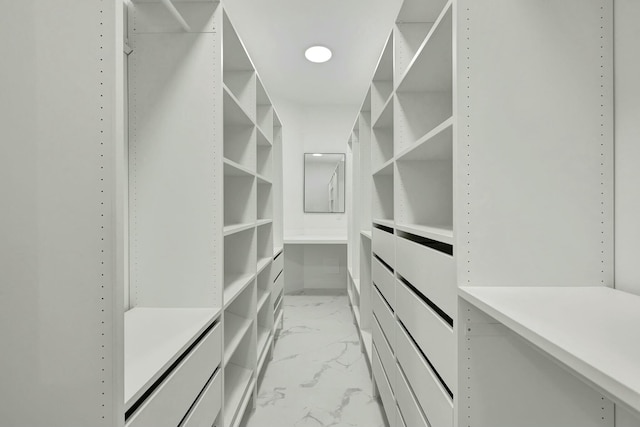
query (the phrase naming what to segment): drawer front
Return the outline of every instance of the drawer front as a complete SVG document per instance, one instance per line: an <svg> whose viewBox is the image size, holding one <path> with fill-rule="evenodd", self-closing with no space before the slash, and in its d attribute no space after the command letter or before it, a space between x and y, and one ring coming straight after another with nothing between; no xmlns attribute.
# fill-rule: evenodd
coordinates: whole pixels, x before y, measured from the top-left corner
<svg viewBox="0 0 640 427"><path fill-rule="evenodd" d="M382 230L374 227L372 230L372 251L393 268L395 268L395 253L394 234Z"/></svg>
<svg viewBox="0 0 640 427"><path fill-rule="evenodd" d="M450 389L454 391L455 381L455 339L453 329L413 292L398 280L396 290L397 305L405 309L398 311L398 316L416 342Z"/></svg>
<svg viewBox="0 0 640 427"><path fill-rule="evenodd" d="M211 427L220 412L222 400L222 376L220 368L214 377L213 377L189 414L181 425L181 427Z"/></svg>
<svg viewBox="0 0 640 427"><path fill-rule="evenodd" d="M396 323L394 315L384 301L381 295L375 287L373 289L372 304L373 312L387 340L393 349L395 346L395 323Z"/></svg>
<svg viewBox="0 0 640 427"><path fill-rule="evenodd" d="M451 317L454 317L457 294L456 278L455 273L456 269L453 257L403 238L398 237L396 241L397 260L396 267L398 273L402 276L434 303Z"/></svg>
<svg viewBox="0 0 640 427"><path fill-rule="evenodd" d="M396 413L397 427L407 427L407 425L405 423L399 408L396 404Z"/></svg>
<svg viewBox="0 0 640 427"><path fill-rule="evenodd" d="M381 363L390 385L391 389L395 390L395 366L396 364L394 355L392 350L383 334L378 322L375 317L372 320L372 333L373 341L376 346Z"/></svg>
<svg viewBox="0 0 640 427"><path fill-rule="evenodd" d="M405 377L397 366L397 383L396 394L397 404L400 410L400 415L408 427L435 427L435 425L429 426L414 396L410 389Z"/></svg>
<svg viewBox="0 0 640 427"><path fill-rule="evenodd" d="M373 256L372 267L372 280L376 285L391 307L395 309L395 278L392 272L391 272L377 259Z"/></svg>
<svg viewBox="0 0 640 427"><path fill-rule="evenodd" d="M450 397L409 337L404 329L398 323L396 335L396 356L399 364L419 404L422 408L432 427L453 427L453 404Z"/></svg>
<svg viewBox="0 0 640 427"><path fill-rule="evenodd" d="M372 368L373 375L382 401L383 407L389 423L389 427L396 427L396 410L395 399L382 367L378 353L374 345L373 349Z"/></svg>
<svg viewBox="0 0 640 427"><path fill-rule="evenodd" d="M282 272L274 283L273 290L273 294L277 296L281 294L283 290L284 284L284 271L282 271Z"/></svg>
<svg viewBox="0 0 640 427"><path fill-rule="evenodd" d="M271 278L272 283L274 282L277 277L283 269L284 258L284 254L282 251L281 253L278 257L273 260L271 272L272 277Z"/></svg>
<svg viewBox="0 0 640 427"><path fill-rule="evenodd" d="M153 393L147 400L127 422L127 427L174 427L178 425L198 396L213 373L220 364L221 358L221 328L219 323L198 344Z"/></svg>

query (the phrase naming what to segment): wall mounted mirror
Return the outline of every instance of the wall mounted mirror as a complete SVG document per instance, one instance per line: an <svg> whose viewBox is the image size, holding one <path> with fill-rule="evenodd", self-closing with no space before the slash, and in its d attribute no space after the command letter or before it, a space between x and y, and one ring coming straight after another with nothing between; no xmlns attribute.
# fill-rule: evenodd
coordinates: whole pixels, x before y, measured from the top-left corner
<svg viewBox="0 0 640 427"><path fill-rule="evenodd" d="M345 213L345 154L341 153L305 153L304 162L304 213Z"/></svg>

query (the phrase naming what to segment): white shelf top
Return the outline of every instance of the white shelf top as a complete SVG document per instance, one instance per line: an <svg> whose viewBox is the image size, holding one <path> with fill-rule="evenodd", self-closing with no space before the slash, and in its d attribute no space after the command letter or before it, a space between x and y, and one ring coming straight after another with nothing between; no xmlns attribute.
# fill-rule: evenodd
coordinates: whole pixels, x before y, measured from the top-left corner
<svg viewBox="0 0 640 427"><path fill-rule="evenodd" d="M274 247L274 258L280 254L283 251L284 247L282 246L276 246L278 247Z"/></svg>
<svg viewBox="0 0 640 427"><path fill-rule="evenodd" d="M259 288L257 288L258 297L257 302L257 312L260 312L264 306L267 300L269 299L270 293L269 291Z"/></svg>
<svg viewBox="0 0 640 427"><path fill-rule="evenodd" d="M240 343L252 325L253 319L239 316L232 313L225 312L225 316L224 320L225 326L225 338L224 361L225 367L229 362L229 361L240 344Z"/></svg>
<svg viewBox="0 0 640 427"><path fill-rule="evenodd" d="M254 122L249 113L240 101L227 85L223 83L223 88L225 95L225 102L228 102L227 99L231 99L231 104L226 104L225 124L236 125L253 125Z"/></svg>
<svg viewBox="0 0 640 427"><path fill-rule="evenodd" d="M421 236L436 241L453 245L454 236L452 227L435 227L413 224L397 224L394 226L397 230Z"/></svg>
<svg viewBox="0 0 640 427"><path fill-rule="evenodd" d="M229 426L231 422L234 418L240 406L242 399L250 385L253 371L243 367L233 364L228 364L225 369L225 395L224 400L225 406L224 410L225 418L225 426Z"/></svg>
<svg viewBox="0 0 640 427"><path fill-rule="evenodd" d="M453 117L450 117L442 123L422 137L417 142L406 149L396 156L396 161L415 160L452 160L453 134Z"/></svg>
<svg viewBox="0 0 640 427"><path fill-rule="evenodd" d="M266 345L269 339L270 331L268 328L264 328L259 326L257 328L257 353L260 357L262 356L265 349L266 349Z"/></svg>
<svg viewBox="0 0 640 427"><path fill-rule="evenodd" d="M273 142L271 138L269 138L267 134L263 129L263 128L260 124L256 124L256 127L258 131L258 136L257 140L258 140L257 144L260 146L267 147L272 147Z"/></svg>
<svg viewBox="0 0 640 427"><path fill-rule="evenodd" d="M260 357L259 356L257 368L258 375L262 372L268 353L267 349L271 344L273 341L273 335L269 333L267 335L267 339Z"/></svg>
<svg viewBox="0 0 640 427"><path fill-rule="evenodd" d="M220 314L220 309L198 308L145 308L139 307L125 312L124 319L124 357L125 375L124 386L125 406L127 411L147 390Z"/></svg>
<svg viewBox="0 0 640 427"><path fill-rule="evenodd" d="M253 223L244 223L240 224L235 224L224 226L223 231L223 235L226 236L233 234L253 228L256 225Z"/></svg>
<svg viewBox="0 0 640 427"><path fill-rule="evenodd" d="M366 237L371 240L372 238L372 231L370 230L361 230L360 233L361 235Z"/></svg>
<svg viewBox="0 0 640 427"><path fill-rule="evenodd" d="M284 236L284 244L347 244L347 236L315 235L296 235L292 236Z"/></svg>
<svg viewBox="0 0 640 427"><path fill-rule="evenodd" d="M252 281L256 276L252 273L245 274L231 274L225 277L225 285L223 294L224 304L225 308L229 306L235 299Z"/></svg>
<svg viewBox="0 0 640 427"><path fill-rule="evenodd" d="M373 219L372 222L376 224L392 228L395 228L395 224L394 220L380 219Z"/></svg>
<svg viewBox="0 0 640 427"><path fill-rule="evenodd" d="M229 176L241 176L254 177L254 173L248 168L225 157L223 161L224 165L224 175Z"/></svg>
<svg viewBox="0 0 640 427"><path fill-rule="evenodd" d="M266 257L259 259L257 262L257 273L260 274L269 264L272 260L274 258L270 257Z"/></svg>
<svg viewBox="0 0 640 427"><path fill-rule="evenodd" d="M613 400L640 414L640 328L640 296L604 287L460 287L460 296L512 330Z"/></svg>
<svg viewBox="0 0 640 427"><path fill-rule="evenodd" d="M393 175L393 170L394 158L391 158L377 168L372 174L374 176L389 176Z"/></svg>
<svg viewBox="0 0 640 427"><path fill-rule="evenodd" d="M271 180L267 179L265 176L258 174L256 175L259 184L266 184L270 185L272 184Z"/></svg>
<svg viewBox="0 0 640 427"><path fill-rule="evenodd" d="M256 224L257 226L261 226L273 223L273 220L271 219L259 219L256 222Z"/></svg>

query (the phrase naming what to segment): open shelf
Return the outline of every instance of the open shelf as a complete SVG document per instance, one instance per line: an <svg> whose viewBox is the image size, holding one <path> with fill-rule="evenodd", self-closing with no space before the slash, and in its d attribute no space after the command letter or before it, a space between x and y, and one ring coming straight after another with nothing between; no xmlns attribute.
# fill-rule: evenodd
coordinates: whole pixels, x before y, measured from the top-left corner
<svg viewBox="0 0 640 427"><path fill-rule="evenodd" d="M256 261L255 250L255 227L247 230L224 237L224 274L225 278L224 283L225 287L224 292L225 299L228 295L230 298L239 292L238 288L242 288L255 276L255 265ZM229 300L225 300L225 305L228 305Z"/></svg>
<svg viewBox="0 0 640 427"><path fill-rule="evenodd" d="M375 170L393 158L394 154L394 100L390 99L378 119L373 125L371 135L371 169Z"/></svg>
<svg viewBox="0 0 640 427"><path fill-rule="evenodd" d="M256 158L255 152L256 148L256 133L255 128L250 120L235 102L231 96L225 92L224 103L224 116L225 120L224 129L224 140L223 145L224 157L250 171L255 170Z"/></svg>
<svg viewBox="0 0 640 427"><path fill-rule="evenodd" d="M259 220L266 219L273 219L273 185L269 183L262 182L258 182L257 187L257 217Z"/></svg>
<svg viewBox="0 0 640 427"><path fill-rule="evenodd" d="M452 230L453 218L453 142L451 121L447 120L439 130L434 131L434 135L413 147L396 161L395 192L397 207L395 214L396 223L412 228L420 234L434 232L438 235L437 229L445 229L445 235L451 240L447 230Z"/></svg>
<svg viewBox="0 0 640 427"><path fill-rule="evenodd" d="M373 176L372 201L372 217L381 220L387 220L393 222L394 216L394 174L388 175L377 175Z"/></svg>
<svg viewBox="0 0 640 427"><path fill-rule="evenodd" d="M421 47L414 61L396 90L396 128L395 148L397 153L409 147L447 119L453 115L452 68L452 47L451 8L447 7L439 18Z"/></svg>
<svg viewBox="0 0 640 427"><path fill-rule="evenodd" d="M259 274L261 272L271 263L272 259L271 257L264 257L257 260L257 270Z"/></svg>
<svg viewBox="0 0 640 427"><path fill-rule="evenodd" d="M255 274L251 273L241 274L237 274L235 275L230 273L229 275L225 276L225 284L223 297L224 303L225 308L229 306L235 299L245 288L251 284L255 277Z"/></svg>
<svg viewBox="0 0 640 427"><path fill-rule="evenodd" d="M397 155L397 161L424 160L448 160L452 161L453 155L453 118L449 117L434 129L425 135L413 144Z"/></svg>
<svg viewBox="0 0 640 427"><path fill-rule="evenodd" d="M266 347L269 337L271 331L267 328L258 326L257 331L257 347L258 357L260 358L263 354L266 349Z"/></svg>
<svg viewBox="0 0 640 427"><path fill-rule="evenodd" d="M360 233L363 236L369 239L370 241L372 238L372 231L370 230L361 230Z"/></svg>
<svg viewBox="0 0 640 427"><path fill-rule="evenodd" d="M238 365L230 364L225 367L224 376L224 427L232 427L232 423L241 410L244 402L246 405L246 395L250 393L253 375L254 371Z"/></svg>
<svg viewBox="0 0 640 427"><path fill-rule="evenodd" d="M261 137L261 133L259 133L257 149L257 174L264 176L268 180L272 180L272 147L260 144Z"/></svg>
<svg viewBox="0 0 640 427"><path fill-rule="evenodd" d="M224 314L225 340L225 349L224 362L226 366L244 339L250 336L249 332L253 324L253 319L239 316L229 312Z"/></svg>
<svg viewBox="0 0 640 427"><path fill-rule="evenodd" d="M379 60L373 79L371 87L371 116L376 120L383 110L383 106L387 103L393 91L393 34L390 34L384 49Z"/></svg>
<svg viewBox="0 0 640 427"><path fill-rule="evenodd" d="M256 221L256 226L260 227L261 226L268 225L273 223L273 220L271 219L260 219Z"/></svg>
<svg viewBox="0 0 640 427"><path fill-rule="evenodd" d="M266 289L264 288L258 287L257 308L257 312L261 312L264 307L270 296L270 292Z"/></svg>
<svg viewBox="0 0 640 427"><path fill-rule="evenodd" d="M149 388L180 356L220 315L220 309L196 308L148 308L138 307L127 311L124 316L124 386L125 408L129 409Z"/></svg>
<svg viewBox="0 0 640 427"><path fill-rule="evenodd" d="M258 359L257 372L259 376L261 372L262 372L265 365L265 362L269 353L268 349L272 344L274 339L272 334L267 335L267 340L265 344L264 343L264 348Z"/></svg>
<svg viewBox="0 0 640 427"><path fill-rule="evenodd" d="M241 223L237 224L227 225L223 228L223 236L227 236L240 232L253 228L255 224L251 222L247 222L249 223Z"/></svg>
<svg viewBox="0 0 640 427"><path fill-rule="evenodd" d="M265 137L265 141L268 145L272 145L273 137L274 110L270 100L263 85L258 77L257 84L257 118L256 122L259 128Z"/></svg>
<svg viewBox="0 0 640 427"><path fill-rule="evenodd" d="M223 82L238 100L243 109L247 112L251 120L255 120L256 100L256 76L254 67L246 52L244 46L230 22L226 13L224 13L223 22Z"/></svg>
<svg viewBox="0 0 640 427"><path fill-rule="evenodd" d="M399 78L403 76L446 4L447 0L426 1L420 0L405 0L403 3L396 20L396 25L394 35L394 43L395 75Z"/></svg>
<svg viewBox="0 0 640 427"><path fill-rule="evenodd" d="M257 255L259 260L263 260L267 259L269 261L273 259L273 227L270 225L266 225L257 229L257 248L258 246Z"/></svg>
<svg viewBox="0 0 640 427"><path fill-rule="evenodd" d="M377 176L389 175L393 175L394 169L394 159L391 159L381 165L374 171L373 171L372 175Z"/></svg>
<svg viewBox="0 0 640 427"><path fill-rule="evenodd" d="M511 330L609 398L633 411L636 415L640 413L640 336L626 326L640 324L640 297L620 291L603 287L460 287L460 296L473 305Z"/></svg>

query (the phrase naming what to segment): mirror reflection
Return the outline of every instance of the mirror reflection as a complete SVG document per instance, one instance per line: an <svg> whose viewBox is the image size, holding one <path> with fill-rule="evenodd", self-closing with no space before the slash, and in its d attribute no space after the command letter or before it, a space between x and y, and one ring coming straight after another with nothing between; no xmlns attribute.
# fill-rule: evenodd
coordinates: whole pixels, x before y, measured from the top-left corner
<svg viewBox="0 0 640 427"><path fill-rule="evenodd" d="M345 154L341 153L305 153L304 166L304 212L309 213L345 213Z"/></svg>

